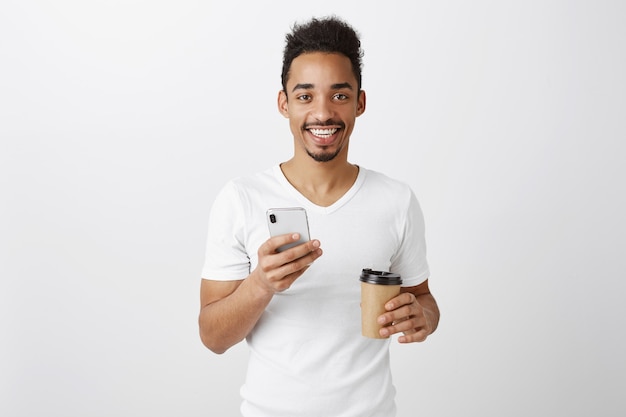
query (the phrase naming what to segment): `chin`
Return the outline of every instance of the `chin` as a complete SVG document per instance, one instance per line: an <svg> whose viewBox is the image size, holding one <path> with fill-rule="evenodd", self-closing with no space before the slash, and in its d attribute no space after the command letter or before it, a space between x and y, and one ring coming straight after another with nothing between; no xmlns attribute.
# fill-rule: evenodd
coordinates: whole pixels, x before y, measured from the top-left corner
<svg viewBox="0 0 626 417"><path fill-rule="evenodd" d="M307 154L313 159L318 162L328 162L334 160L337 155L338 155L340 151L339 150L335 152L325 152L315 153L308 150L307 149Z"/></svg>

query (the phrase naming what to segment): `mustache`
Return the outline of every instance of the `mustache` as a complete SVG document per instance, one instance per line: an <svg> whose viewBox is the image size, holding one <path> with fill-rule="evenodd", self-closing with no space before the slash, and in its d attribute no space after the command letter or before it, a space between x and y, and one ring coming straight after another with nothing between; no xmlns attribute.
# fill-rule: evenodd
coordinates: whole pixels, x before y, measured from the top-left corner
<svg viewBox="0 0 626 417"><path fill-rule="evenodd" d="M312 127L322 127L333 126L337 126L341 128L345 128L345 123L341 121L332 120L328 120L323 122L319 121L306 123L303 125L303 129L308 129Z"/></svg>

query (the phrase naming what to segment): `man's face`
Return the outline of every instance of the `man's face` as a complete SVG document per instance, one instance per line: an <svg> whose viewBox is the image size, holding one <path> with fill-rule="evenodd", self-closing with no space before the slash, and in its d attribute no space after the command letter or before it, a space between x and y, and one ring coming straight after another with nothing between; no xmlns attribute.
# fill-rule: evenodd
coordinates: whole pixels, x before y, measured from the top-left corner
<svg viewBox="0 0 626 417"><path fill-rule="evenodd" d="M342 154L347 160L347 153L349 138L354 126L355 119L365 111L365 94L362 90L359 95L356 78L353 73L350 60L342 54L314 52L302 54L293 60L290 70L285 92L279 92L278 103L280 112L289 119L290 127L296 142L296 154L303 151L318 162L326 162L334 159L337 155Z"/></svg>

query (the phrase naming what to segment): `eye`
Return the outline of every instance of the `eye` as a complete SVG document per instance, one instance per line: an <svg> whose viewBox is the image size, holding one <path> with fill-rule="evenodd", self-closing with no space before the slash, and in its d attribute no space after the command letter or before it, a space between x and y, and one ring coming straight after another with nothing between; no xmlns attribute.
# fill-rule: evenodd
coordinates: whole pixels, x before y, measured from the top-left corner
<svg viewBox="0 0 626 417"><path fill-rule="evenodd" d="M333 97L334 100L343 101L348 99L349 97L346 95L342 93L336 93Z"/></svg>
<svg viewBox="0 0 626 417"><path fill-rule="evenodd" d="M302 94L295 97L300 101L310 101L311 98L310 95L306 94Z"/></svg>

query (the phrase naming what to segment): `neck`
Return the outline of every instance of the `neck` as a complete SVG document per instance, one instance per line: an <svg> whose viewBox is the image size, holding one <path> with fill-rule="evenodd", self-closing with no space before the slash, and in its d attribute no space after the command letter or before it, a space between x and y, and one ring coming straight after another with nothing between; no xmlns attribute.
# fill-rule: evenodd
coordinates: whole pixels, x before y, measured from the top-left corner
<svg viewBox="0 0 626 417"><path fill-rule="evenodd" d="M358 175L359 170L358 166L353 165L345 160L336 160L325 162L320 162L314 161L311 157L304 160L299 160L295 157L281 165L282 172L290 183L303 195L312 202L317 205L326 207L331 205L344 195L354 183Z"/></svg>

